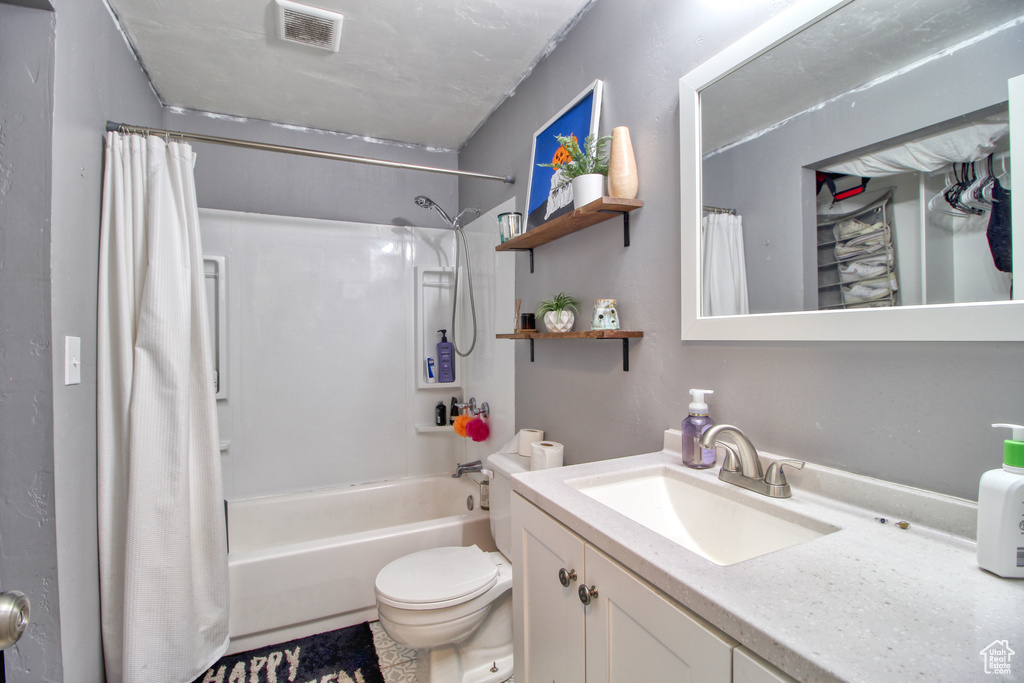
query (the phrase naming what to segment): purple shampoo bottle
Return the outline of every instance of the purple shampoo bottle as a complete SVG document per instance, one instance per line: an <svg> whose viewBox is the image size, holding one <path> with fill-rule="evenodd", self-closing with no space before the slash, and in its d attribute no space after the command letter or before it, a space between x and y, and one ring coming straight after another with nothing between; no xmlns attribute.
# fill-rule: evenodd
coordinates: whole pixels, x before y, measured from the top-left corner
<svg viewBox="0 0 1024 683"><path fill-rule="evenodd" d="M454 356L453 345L447 339L446 334L446 330L438 330L442 337L441 341L437 345L438 366L437 373L439 383L451 383L455 381Z"/></svg>

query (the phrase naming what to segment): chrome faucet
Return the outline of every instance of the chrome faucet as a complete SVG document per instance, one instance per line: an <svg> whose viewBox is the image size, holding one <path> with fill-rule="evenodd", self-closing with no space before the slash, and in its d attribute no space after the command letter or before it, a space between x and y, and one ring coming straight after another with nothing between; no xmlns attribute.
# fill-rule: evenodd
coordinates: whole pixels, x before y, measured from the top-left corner
<svg viewBox="0 0 1024 683"><path fill-rule="evenodd" d="M711 427L701 435L700 444L702 448L713 448L717 445L725 449L726 455L719 474L719 480L774 498L782 498L791 497L792 493L782 468L786 466L801 470L805 464L801 461L788 459L775 461L770 464L766 473L762 469L761 462L754 446L738 427L726 424L722 424ZM727 433L736 446L728 443L719 443L719 438Z"/></svg>
<svg viewBox="0 0 1024 683"><path fill-rule="evenodd" d="M474 472L483 472L483 466L481 460L477 460L466 464L458 463L457 462L456 471L452 476L452 478L459 478L464 474Z"/></svg>

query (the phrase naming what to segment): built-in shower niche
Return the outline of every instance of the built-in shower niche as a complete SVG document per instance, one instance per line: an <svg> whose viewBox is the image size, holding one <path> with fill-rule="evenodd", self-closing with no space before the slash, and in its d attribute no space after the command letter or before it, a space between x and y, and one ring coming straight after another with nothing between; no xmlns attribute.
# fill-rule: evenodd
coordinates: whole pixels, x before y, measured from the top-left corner
<svg viewBox="0 0 1024 683"><path fill-rule="evenodd" d="M451 267L439 267L417 266L415 270L416 333L416 345L417 389L461 390L462 382L462 368L457 353L453 357L453 364L455 371L455 383L428 382L427 359L434 358L434 373L437 378L437 344L440 339L439 330L447 330L449 341L453 341L455 330L451 330L452 318L452 301L455 285L455 269Z"/></svg>

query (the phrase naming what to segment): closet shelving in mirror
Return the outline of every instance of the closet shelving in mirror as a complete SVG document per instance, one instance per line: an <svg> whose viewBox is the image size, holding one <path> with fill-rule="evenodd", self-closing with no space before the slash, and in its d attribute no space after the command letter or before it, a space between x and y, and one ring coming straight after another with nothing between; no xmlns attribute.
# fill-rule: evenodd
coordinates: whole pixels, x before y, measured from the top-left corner
<svg viewBox="0 0 1024 683"><path fill-rule="evenodd" d="M608 220L617 215L623 216L624 246L628 247L630 243L629 222L629 212L643 206L643 200L608 197L603 197L597 200L534 228L495 247L495 251L528 251L530 255L530 272L534 273L533 260L533 249L537 247L565 236Z"/></svg>
<svg viewBox="0 0 1024 683"><path fill-rule="evenodd" d="M643 338L644 331L628 330L586 330L584 331L573 331L561 333L549 333L533 331L523 331L507 334L497 334L495 338L517 340L526 339L530 340L530 361L534 363L534 339L588 339L621 340L623 355L623 371L629 372L629 339Z"/></svg>
<svg viewBox="0 0 1024 683"><path fill-rule="evenodd" d="M840 215L819 215L817 225L818 310L834 310L846 308L885 307L898 305L898 281L892 206L895 191L890 191L879 199L855 211Z"/></svg>

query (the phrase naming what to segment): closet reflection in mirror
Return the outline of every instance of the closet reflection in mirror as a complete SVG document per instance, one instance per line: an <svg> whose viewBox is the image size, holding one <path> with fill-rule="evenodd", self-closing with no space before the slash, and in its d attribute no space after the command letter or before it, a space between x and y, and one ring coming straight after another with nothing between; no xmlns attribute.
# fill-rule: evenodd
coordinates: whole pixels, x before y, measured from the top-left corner
<svg viewBox="0 0 1024 683"><path fill-rule="evenodd" d="M700 92L703 158L702 316L1010 300L1013 296L1010 251L1007 80L1024 72L1024 19L1018 2L965 3L948 0L904 4L871 0L856 0Z"/></svg>

